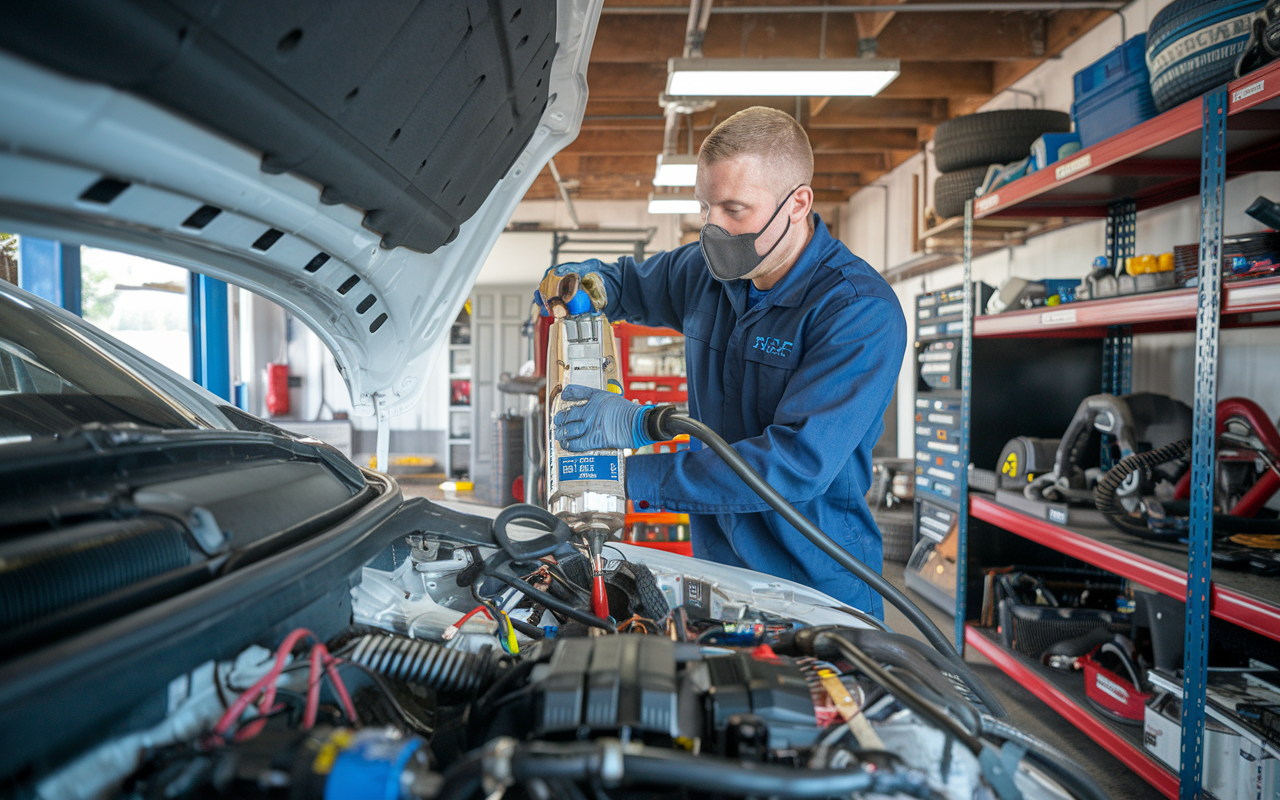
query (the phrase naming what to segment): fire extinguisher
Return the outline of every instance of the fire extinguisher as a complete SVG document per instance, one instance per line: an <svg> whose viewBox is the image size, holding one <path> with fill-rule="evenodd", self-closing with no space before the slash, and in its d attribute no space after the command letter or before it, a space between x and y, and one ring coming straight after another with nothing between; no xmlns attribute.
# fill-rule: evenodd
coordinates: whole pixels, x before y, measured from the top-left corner
<svg viewBox="0 0 1280 800"><path fill-rule="evenodd" d="M267 382L265 403L268 415L273 416L283 416L290 413L289 383L289 368L286 363L267 363Z"/></svg>

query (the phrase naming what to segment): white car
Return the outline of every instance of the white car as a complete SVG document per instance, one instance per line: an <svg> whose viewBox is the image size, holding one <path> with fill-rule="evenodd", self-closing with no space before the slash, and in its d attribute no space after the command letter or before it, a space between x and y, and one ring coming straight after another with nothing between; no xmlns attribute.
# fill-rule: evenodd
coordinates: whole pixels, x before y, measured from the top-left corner
<svg viewBox="0 0 1280 800"><path fill-rule="evenodd" d="M75 317L21 290L0 284L0 785L15 796L48 798L262 796L424 798L710 795L815 798L868 794L958 798L1102 797L1077 767L999 720L1000 708L962 664L812 590L777 578L622 544L607 548L610 620L591 614L584 557L555 519L524 506L490 517L404 497L392 478L354 466L333 449L244 414ZM357 413L387 418L418 399L427 360L512 211L548 159L576 136L587 98L586 71L600 0L365 3L103 3L15 5L0 14L0 230L144 255L238 284L285 307L321 337L339 363Z"/></svg>

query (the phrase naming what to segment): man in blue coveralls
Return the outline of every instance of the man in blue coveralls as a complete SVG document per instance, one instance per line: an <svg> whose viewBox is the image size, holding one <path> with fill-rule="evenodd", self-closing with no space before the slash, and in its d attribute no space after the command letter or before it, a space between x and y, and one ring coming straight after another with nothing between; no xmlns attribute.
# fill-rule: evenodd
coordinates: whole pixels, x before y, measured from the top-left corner
<svg viewBox="0 0 1280 800"><path fill-rule="evenodd" d="M607 265L597 260L554 267L556 273L600 274L608 294L608 318L676 329L685 335L689 413L724 437L777 490L841 546L878 572L882 569L883 541L864 498L871 478L871 450L883 431L883 416L898 376L906 344L906 324L896 295L878 273L831 236L813 209L813 155L806 133L793 118L778 110L756 107L739 112L716 127L700 148L695 194L705 219L698 246L689 244L637 263L629 257ZM882 618L882 598L838 565L777 514L708 448L685 452L630 456L626 462L626 492L637 508L690 513L695 556L795 580ZM569 386L563 398L587 401L555 420L565 449L637 448L649 443L641 423L649 408L599 390Z"/></svg>

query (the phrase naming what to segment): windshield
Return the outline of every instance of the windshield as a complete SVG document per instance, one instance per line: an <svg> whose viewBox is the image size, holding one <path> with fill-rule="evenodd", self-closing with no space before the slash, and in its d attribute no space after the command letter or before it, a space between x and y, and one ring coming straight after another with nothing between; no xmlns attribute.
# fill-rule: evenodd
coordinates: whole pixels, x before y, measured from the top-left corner
<svg viewBox="0 0 1280 800"><path fill-rule="evenodd" d="M72 430L91 423L110 425L129 423L166 429L190 429L205 426L189 412L95 347L90 340L44 311L6 293L0 291L0 444L19 442Z"/></svg>

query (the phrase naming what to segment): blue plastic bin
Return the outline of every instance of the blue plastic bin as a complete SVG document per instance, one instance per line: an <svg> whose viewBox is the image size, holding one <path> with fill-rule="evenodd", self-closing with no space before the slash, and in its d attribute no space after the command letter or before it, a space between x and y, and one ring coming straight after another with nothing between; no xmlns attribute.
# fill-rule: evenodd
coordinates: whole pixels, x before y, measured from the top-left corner
<svg viewBox="0 0 1280 800"><path fill-rule="evenodd" d="M1155 116L1157 112L1150 88L1150 79L1145 60L1145 33L1133 37L1101 59L1075 74L1072 116L1082 147L1088 147Z"/></svg>

